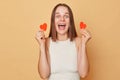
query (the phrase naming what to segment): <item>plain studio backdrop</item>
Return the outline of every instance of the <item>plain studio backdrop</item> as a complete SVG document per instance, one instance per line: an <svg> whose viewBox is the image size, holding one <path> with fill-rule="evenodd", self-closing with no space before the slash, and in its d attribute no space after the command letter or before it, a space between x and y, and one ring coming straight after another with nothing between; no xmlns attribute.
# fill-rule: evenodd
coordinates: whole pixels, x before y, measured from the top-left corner
<svg viewBox="0 0 120 80"><path fill-rule="evenodd" d="M88 42L87 47L87 52L90 65L90 70L89 74L86 78L81 80L120 80L120 49L120 0L0 0L0 80L41 80L39 75L38 72L37 68L39 53L39 47L37 42L34 37L36 33L39 29L39 25L45 22L49 25L46 32L45 33L46 36L48 36L49 30L51 12L55 5L62 2L68 4L72 9L74 16L77 32L80 36L79 29L79 23L80 21L84 21L87 25L87 29L91 32L92 36L92 39Z"/></svg>

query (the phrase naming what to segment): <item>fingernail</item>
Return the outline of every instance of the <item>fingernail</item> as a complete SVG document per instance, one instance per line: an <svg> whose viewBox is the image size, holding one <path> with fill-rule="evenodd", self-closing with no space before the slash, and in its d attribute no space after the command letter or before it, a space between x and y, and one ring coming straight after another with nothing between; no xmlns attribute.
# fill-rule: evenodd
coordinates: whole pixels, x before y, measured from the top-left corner
<svg viewBox="0 0 120 80"><path fill-rule="evenodd" d="M43 37L40 38L43 39Z"/></svg>

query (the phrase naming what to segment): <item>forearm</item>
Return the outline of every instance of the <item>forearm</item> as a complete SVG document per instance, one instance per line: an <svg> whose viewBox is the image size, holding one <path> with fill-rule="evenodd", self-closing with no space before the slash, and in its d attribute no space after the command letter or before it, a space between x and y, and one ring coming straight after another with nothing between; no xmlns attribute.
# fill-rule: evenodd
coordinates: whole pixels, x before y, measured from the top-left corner
<svg viewBox="0 0 120 80"><path fill-rule="evenodd" d="M43 78L47 78L49 76L50 72L50 66L48 62L47 56L45 50L46 49L41 49L40 47L40 51L38 65L38 71L41 77Z"/></svg>
<svg viewBox="0 0 120 80"><path fill-rule="evenodd" d="M88 61L86 51L86 47L85 43L81 43L81 45L78 56L78 68L80 75L80 76L84 78L88 73Z"/></svg>

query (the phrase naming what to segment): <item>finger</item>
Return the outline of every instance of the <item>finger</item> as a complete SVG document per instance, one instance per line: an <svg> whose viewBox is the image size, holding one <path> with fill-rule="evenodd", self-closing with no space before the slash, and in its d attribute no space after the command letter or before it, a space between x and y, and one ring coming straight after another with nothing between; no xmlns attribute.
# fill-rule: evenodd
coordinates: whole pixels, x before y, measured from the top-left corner
<svg viewBox="0 0 120 80"><path fill-rule="evenodd" d="M90 32L86 30L82 30L81 33L82 34L86 34L84 35L90 36Z"/></svg>
<svg viewBox="0 0 120 80"><path fill-rule="evenodd" d="M45 40L45 37L42 37L39 39L44 40Z"/></svg>
<svg viewBox="0 0 120 80"><path fill-rule="evenodd" d="M39 30L43 32L44 32L44 30L40 28Z"/></svg>
<svg viewBox="0 0 120 80"><path fill-rule="evenodd" d="M90 36L87 32L83 32L81 33L82 35L83 36L87 38L91 37Z"/></svg>
<svg viewBox="0 0 120 80"><path fill-rule="evenodd" d="M39 31L35 34L38 36L42 36L40 35L44 36L45 35L43 31Z"/></svg>
<svg viewBox="0 0 120 80"><path fill-rule="evenodd" d="M81 34L88 34L85 30L81 30Z"/></svg>
<svg viewBox="0 0 120 80"><path fill-rule="evenodd" d="M45 37L44 33L40 32L39 31L36 35L36 38L39 39L44 39Z"/></svg>
<svg viewBox="0 0 120 80"><path fill-rule="evenodd" d="M38 33L44 33L44 31L40 30L39 29Z"/></svg>
<svg viewBox="0 0 120 80"><path fill-rule="evenodd" d="M39 37L42 39L46 38L45 37L45 35L43 34Z"/></svg>

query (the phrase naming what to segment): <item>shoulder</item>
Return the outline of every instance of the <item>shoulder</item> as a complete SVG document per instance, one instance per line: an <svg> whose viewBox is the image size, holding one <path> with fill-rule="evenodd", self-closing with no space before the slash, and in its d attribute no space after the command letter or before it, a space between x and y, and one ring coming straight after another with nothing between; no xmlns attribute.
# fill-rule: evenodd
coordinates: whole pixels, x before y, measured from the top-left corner
<svg viewBox="0 0 120 80"><path fill-rule="evenodd" d="M79 50L81 42L81 38L80 37L76 37L74 41L75 41L75 45L76 45L77 52L79 52Z"/></svg>
<svg viewBox="0 0 120 80"><path fill-rule="evenodd" d="M81 38L80 37L76 37L75 40L76 43L79 44L81 43Z"/></svg>
<svg viewBox="0 0 120 80"><path fill-rule="evenodd" d="M46 42L50 41L50 37L46 37L45 40L46 38Z"/></svg>
<svg viewBox="0 0 120 80"><path fill-rule="evenodd" d="M76 37L75 40L76 45L78 48L81 43L81 38L80 37Z"/></svg>
<svg viewBox="0 0 120 80"><path fill-rule="evenodd" d="M46 42L46 47L49 47L50 41L50 37L46 37L45 40L46 40L45 44Z"/></svg>

